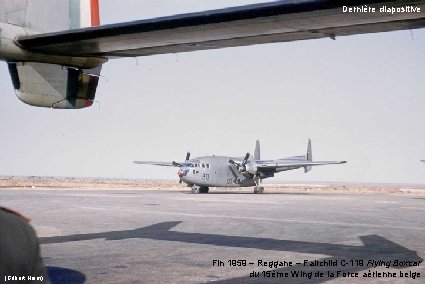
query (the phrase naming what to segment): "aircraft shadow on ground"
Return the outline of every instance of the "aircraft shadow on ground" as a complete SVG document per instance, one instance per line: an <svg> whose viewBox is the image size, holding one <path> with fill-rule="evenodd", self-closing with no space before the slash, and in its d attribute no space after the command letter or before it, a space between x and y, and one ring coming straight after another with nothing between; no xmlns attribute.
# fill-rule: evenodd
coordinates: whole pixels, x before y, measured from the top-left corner
<svg viewBox="0 0 426 284"><path fill-rule="evenodd" d="M343 276L337 276L337 271L348 272L357 272L372 268L367 265L369 260L392 262L391 268L404 268L412 266L407 264L402 267L394 264L394 260L416 262L423 260L415 252L377 235L360 236L363 245L357 246L337 244L263 238L196 233L187 233L170 230L183 221L169 221L131 230L115 231L104 232L40 238L40 244L60 243L98 239L104 239L108 241L131 239L147 239L219 246L226 247L248 248L275 251L285 251L310 254L330 255L330 257L318 260L322 260L337 262L337 266L314 267L299 265L288 267L273 269L265 266L265 271L279 273L306 272L306 277L298 277L286 279L296 283L319 283ZM282 282L284 278L256 278L248 277L235 278L216 282L221 283L246 283L252 281L266 283ZM315 273L317 271L323 272L325 276L316 278L312 276L309 280L309 272ZM345 261L349 262L352 260L362 260L362 265L341 264ZM327 277L327 271L336 273L334 277ZM253 270L258 270L256 265Z"/></svg>
<svg viewBox="0 0 426 284"><path fill-rule="evenodd" d="M82 273L78 271L66 268L49 266L46 266L47 273L48 273L51 284L81 284L85 282L86 280L86 276Z"/></svg>

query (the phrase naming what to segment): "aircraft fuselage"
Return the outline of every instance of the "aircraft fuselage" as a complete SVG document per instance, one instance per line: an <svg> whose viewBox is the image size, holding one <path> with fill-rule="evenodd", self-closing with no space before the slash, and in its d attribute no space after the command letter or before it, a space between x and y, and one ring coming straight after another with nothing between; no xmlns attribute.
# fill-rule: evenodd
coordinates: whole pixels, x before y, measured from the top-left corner
<svg viewBox="0 0 426 284"><path fill-rule="evenodd" d="M194 163L189 166L185 166L180 168L178 173L181 181L184 182L190 186L195 185L205 187L244 187L255 186L255 182L251 176L245 175L239 172L238 169L231 165L228 162L231 157L221 156L208 156L206 157L198 157Z"/></svg>

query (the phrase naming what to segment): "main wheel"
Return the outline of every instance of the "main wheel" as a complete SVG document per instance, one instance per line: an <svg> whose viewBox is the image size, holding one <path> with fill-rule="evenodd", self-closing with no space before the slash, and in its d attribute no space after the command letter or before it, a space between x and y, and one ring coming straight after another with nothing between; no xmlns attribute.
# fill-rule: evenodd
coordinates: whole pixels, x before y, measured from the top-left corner
<svg viewBox="0 0 426 284"><path fill-rule="evenodd" d="M209 189L208 187L201 187L199 191L201 193L208 193Z"/></svg>
<svg viewBox="0 0 426 284"><path fill-rule="evenodd" d="M257 187L257 185L254 189L254 194L262 194L264 191L264 187Z"/></svg>

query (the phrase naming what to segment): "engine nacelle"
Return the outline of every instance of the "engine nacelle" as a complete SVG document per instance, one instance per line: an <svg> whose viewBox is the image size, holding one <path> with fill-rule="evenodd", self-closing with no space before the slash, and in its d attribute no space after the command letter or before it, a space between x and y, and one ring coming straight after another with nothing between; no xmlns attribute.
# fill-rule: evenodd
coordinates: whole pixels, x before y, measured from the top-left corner
<svg viewBox="0 0 426 284"><path fill-rule="evenodd" d="M25 28L10 24L0 23L0 60L4 60L8 62L9 71L16 94L19 99L25 103L33 106L64 109L75 109L87 107L93 104L102 64L108 60L104 58L81 57L64 56L38 53L24 50L16 42L16 37L35 34Z"/></svg>
<svg viewBox="0 0 426 284"><path fill-rule="evenodd" d="M245 171L251 174L256 175L258 171L258 167L256 163L254 162L248 162L245 166Z"/></svg>
<svg viewBox="0 0 426 284"><path fill-rule="evenodd" d="M16 93L19 99L27 104L34 106L62 109L76 109L91 106L94 100L99 77L85 73L81 70L77 69L64 67L54 64L27 62L19 63L8 63L9 70ZM96 70L92 70L99 73L100 67Z"/></svg>

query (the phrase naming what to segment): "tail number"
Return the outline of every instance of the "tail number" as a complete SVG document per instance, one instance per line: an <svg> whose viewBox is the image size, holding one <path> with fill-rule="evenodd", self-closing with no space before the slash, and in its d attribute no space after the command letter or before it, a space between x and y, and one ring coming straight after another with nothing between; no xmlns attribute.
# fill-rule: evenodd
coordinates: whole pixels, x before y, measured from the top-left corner
<svg viewBox="0 0 426 284"><path fill-rule="evenodd" d="M203 180L209 180L209 174L203 174L202 179Z"/></svg>

